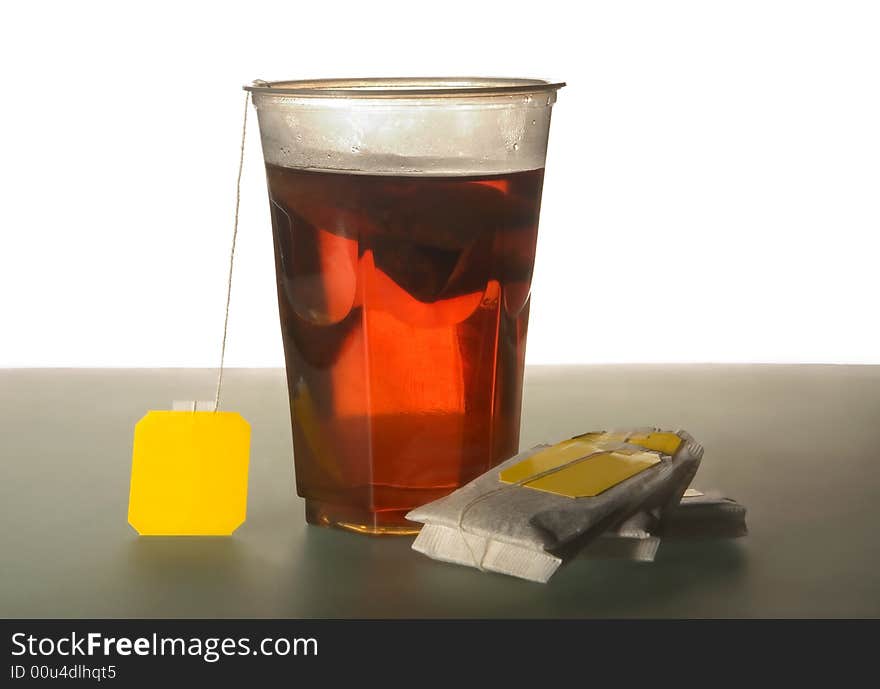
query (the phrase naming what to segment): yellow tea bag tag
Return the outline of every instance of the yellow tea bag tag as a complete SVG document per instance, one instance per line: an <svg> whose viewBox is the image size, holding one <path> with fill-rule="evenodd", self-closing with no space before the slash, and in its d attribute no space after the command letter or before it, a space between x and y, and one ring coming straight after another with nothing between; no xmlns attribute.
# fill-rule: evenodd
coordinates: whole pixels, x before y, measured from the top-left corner
<svg viewBox="0 0 880 689"><path fill-rule="evenodd" d="M661 461L661 454L671 456L676 452L682 440L676 433L654 432L635 434L598 432L581 435L559 443L534 454L500 472L499 481L574 498L595 496ZM625 442L629 447L620 447Z"/></svg>
<svg viewBox="0 0 880 689"><path fill-rule="evenodd" d="M221 411L194 411L203 404L190 402L190 410L150 411L135 426L128 519L129 523L141 535L230 535L245 521L247 503L250 426L238 413Z"/></svg>
<svg viewBox="0 0 880 689"><path fill-rule="evenodd" d="M250 426L238 413L219 411L220 407L230 312L233 269L238 230L241 189L250 94L245 92L232 238L229 258L222 340L215 398L212 402L175 402L171 411L149 411L136 425L134 435L128 518L130 525L141 535L198 535L213 536L230 535L245 521L247 504Z"/></svg>

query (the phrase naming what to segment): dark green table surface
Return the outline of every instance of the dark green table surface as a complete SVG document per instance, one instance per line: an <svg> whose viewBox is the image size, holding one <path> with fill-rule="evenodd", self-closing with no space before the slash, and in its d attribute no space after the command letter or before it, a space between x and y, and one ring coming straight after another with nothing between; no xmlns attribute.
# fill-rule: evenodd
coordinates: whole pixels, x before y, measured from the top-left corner
<svg viewBox="0 0 880 689"><path fill-rule="evenodd" d="M226 377L224 407L240 411L252 424L248 521L230 538L140 538L126 522L133 424L150 408L169 408L173 399L212 399L215 372L208 370L0 370L0 506L0 617L383 617L880 616L880 470L880 367L814 366L646 366L534 367L527 371L522 446L606 427L647 424L688 429L707 449L694 486L719 489L748 505L750 536L734 541L664 542L654 564L580 558L565 567L545 586L436 562L410 551L411 537L374 538L304 525L302 500L295 495L286 391L281 370L231 370Z"/></svg>

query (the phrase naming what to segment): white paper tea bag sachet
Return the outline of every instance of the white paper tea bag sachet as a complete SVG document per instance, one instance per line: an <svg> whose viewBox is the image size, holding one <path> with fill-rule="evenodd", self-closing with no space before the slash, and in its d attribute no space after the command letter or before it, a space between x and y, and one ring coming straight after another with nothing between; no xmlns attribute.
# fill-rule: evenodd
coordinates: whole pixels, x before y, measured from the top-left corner
<svg viewBox="0 0 880 689"><path fill-rule="evenodd" d="M598 538L630 538L633 542L632 555L635 559L652 560L660 541L647 529L660 526L671 509L677 508L699 465L704 450L686 431L669 432L649 428L583 434L552 446L538 446L517 455L445 497L411 511L406 518L424 525L412 548L432 558L545 583L567 558Z"/></svg>

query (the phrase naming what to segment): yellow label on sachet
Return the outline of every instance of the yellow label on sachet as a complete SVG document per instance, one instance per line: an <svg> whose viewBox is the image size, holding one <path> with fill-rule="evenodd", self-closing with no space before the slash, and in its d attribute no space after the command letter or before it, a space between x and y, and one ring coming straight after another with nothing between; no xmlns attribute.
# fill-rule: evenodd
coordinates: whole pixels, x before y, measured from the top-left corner
<svg viewBox="0 0 880 689"><path fill-rule="evenodd" d="M573 498L595 496L661 461L660 454L673 456L682 441L678 434L663 432L653 432L629 435L622 433L608 433L600 432L584 434L559 443L534 454L499 473L499 479L505 483L516 484ZM639 447L619 447L623 443Z"/></svg>
<svg viewBox="0 0 880 689"><path fill-rule="evenodd" d="M627 436L626 442L630 444L639 446L646 449L662 453L663 455L672 456L678 451L682 441L681 437L675 433L654 431L656 432L638 433Z"/></svg>
<svg viewBox="0 0 880 689"><path fill-rule="evenodd" d="M231 412L167 411L150 411L135 426L128 521L140 535L231 535L246 518L250 432L249 424L238 414Z"/></svg>

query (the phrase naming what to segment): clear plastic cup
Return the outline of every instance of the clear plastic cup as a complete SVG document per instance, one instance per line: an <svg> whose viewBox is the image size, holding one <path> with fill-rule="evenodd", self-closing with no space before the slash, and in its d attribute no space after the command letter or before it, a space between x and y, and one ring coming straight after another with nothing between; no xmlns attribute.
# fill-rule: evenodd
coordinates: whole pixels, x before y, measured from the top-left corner
<svg viewBox="0 0 880 689"><path fill-rule="evenodd" d="M551 110L561 84L529 79L423 78L258 82L248 87L258 114L272 215L279 307L288 382L298 494L305 498L308 522L368 533L414 533L419 527L403 518L408 510L446 494L517 452L530 289Z"/></svg>

